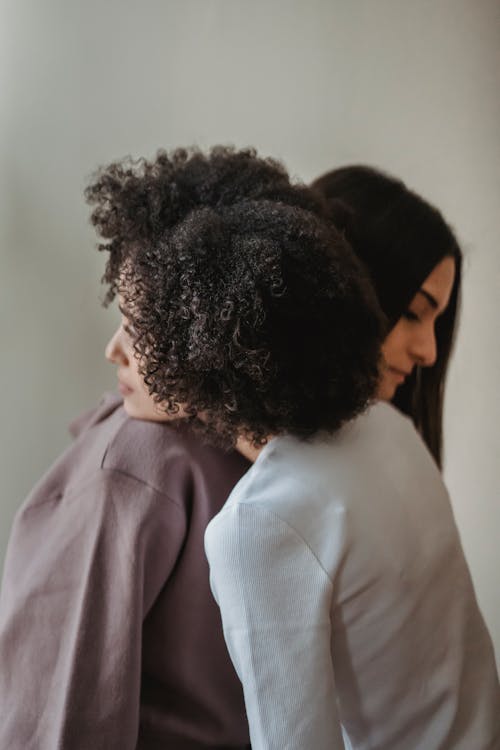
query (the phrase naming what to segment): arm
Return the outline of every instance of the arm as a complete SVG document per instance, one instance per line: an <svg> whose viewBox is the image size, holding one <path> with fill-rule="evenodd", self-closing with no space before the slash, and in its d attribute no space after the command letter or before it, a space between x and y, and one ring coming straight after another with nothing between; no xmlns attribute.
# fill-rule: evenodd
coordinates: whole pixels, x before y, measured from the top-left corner
<svg viewBox="0 0 500 750"><path fill-rule="evenodd" d="M330 607L333 587L329 578L310 549L296 532L284 521L260 506L236 504L224 510L209 526L206 536L206 550L210 565L212 590L221 610L226 642L236 670L243 684L252 746L256 750L339 750L344 747L336 707L336 699L331 652Z"/></svg>
<svg viewBox="0 0 500 750"><path fill-rule="evenodd" d="M184 517L176 505L139 481L111 471L100 471L84 487L25 508L16 521L8 551L0 610L0 747L12 750L100 750L136 748L139 717L142 623L175 563L184 535Z"/></svg>

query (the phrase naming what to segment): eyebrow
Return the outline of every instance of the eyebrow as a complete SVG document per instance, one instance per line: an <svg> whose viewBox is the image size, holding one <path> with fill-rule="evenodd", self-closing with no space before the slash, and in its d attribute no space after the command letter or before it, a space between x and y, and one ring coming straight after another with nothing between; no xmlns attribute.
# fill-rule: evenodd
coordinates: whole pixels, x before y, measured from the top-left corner
<svg viewBox="0 0 500 750"><path fill-rule="evenodd" d="M420 288L417 293L419 293L423 295L428 301L433 308L434 309L436 309L440 306L434 296L424 289Z"/></svg>

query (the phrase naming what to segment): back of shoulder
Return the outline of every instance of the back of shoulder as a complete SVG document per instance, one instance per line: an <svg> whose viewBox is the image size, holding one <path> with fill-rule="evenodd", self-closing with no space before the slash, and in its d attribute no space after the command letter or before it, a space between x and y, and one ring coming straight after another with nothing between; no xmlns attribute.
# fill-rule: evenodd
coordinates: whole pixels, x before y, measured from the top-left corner
<svg viewBox="0 0 500 750"><path fill-rule="evenodd" d="M415 536L414 529L427 528L427 519L432 517L437 536L443 531L455 540L455 533L448 496L438 469L411 422L389 405L379 403L332 435L319 435L307 441L288 436L273 438L263 450L254 465L234 489L224 509L209 532L208 543L212 550L224 539L238 544L253 529L267 529L279 524L281 534L286 527L298 535L322 563L325 570L333 570L347 548L355 544L362 548L370 538L386 540L388 526L398 538L402 529L411 537ZM378 546L385 548L385 541Z"/></svg>
<svg viewBox="0 0 500 750"><path fill-rule="evenodd" d="M441 474L433 458L423 440L417 431L410 418L404 415L392 405L384 402L377 402L363 415L352 423L353 437L358 443L359 453L382 472L404 471L410 474L430 476L441 482Z"/></svg>
<svg viewBox="0 0 500 750"><path fill-rule="evenodd" d="M394 449L397 444L401 445L400 450L413 449L422 441L410 419L391 404L386 402L379 401L374 403L362 414L342 427L337 436L333 436L332 441L342 447L342 445L356 444L364 447L378 444L383 447L390 446Z"/></svg>
<svg viewBox="0 0 500 750"><path fill-rule="evenodd" d="M383 493L385 488L417 483L423 480L440 492L442 488L441 476L431 456L410 420L388 404L379 402L373 405L363 414L345 425L334 435L318 435L314 439L305 441L289 436L275 438L264 449L252 468L232 493L230 502L272 505L286 515L296 507L318 506L338 500L340 505L362 493L367 494L377 485Z"/></svg>
<svg viewBox="0 0 500 750"><path fill-rule="evenodd" d="M222 503L234 485L248 468L248 462L241 456L233 451L228 453L207 444L185 424L162 422L141 421L127 417L122 423L110 442L103 460L102 468L131 476L174 499L178 497L186 498L193 493L193 488L206 488L207 495L222 493Z"/></svg>

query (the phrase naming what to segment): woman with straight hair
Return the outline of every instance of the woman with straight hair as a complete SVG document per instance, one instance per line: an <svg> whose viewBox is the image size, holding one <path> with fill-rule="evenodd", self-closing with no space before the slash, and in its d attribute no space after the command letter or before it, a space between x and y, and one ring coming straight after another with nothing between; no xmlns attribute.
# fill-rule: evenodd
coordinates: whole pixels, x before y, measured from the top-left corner
<svg viewBox="0 0 500 750"><path fill-rule="evenodd" d="M378 394L381 399L390 401L413 421L439 466L442 466L442 426L444 391L448 363L454 340L460 296L462 253L455 235L438 210L408 188L402 181L369 166L356 165L344 167L327 172L312 183L312 188L328 201L335 226L342 231L356 254L364 263L370 274L389 325L389 331L382 348L385 361Z"/></svg>

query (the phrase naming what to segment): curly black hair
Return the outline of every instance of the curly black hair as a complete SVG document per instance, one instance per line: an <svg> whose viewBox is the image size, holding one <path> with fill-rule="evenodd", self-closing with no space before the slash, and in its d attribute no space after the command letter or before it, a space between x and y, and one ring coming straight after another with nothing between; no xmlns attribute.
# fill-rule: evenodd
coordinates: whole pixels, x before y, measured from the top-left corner
<svg viewBox="0 0 500 750"><path fill-rule="evenodd" d="M305 186L292 184L284 167L274 160L259 158L254 150L217 147L205 154L196 149L178 149L169 154L160 150L152 161L124 159L99 170L84 194L93 208L91 220L103 241L97 246L109 255L103 280L108 286L106 304L118 293L134 333L134 346L142 374L150 392L168 413L176 415L179 404L188 404L190 415L203 414L204 429L228 447L243 433L259 445L268 435L288 432L305 438L321 429L332 431L365 408L377 384L379 352L385 326L369 281L344 240L327 221L325 203Z"/></svg>

